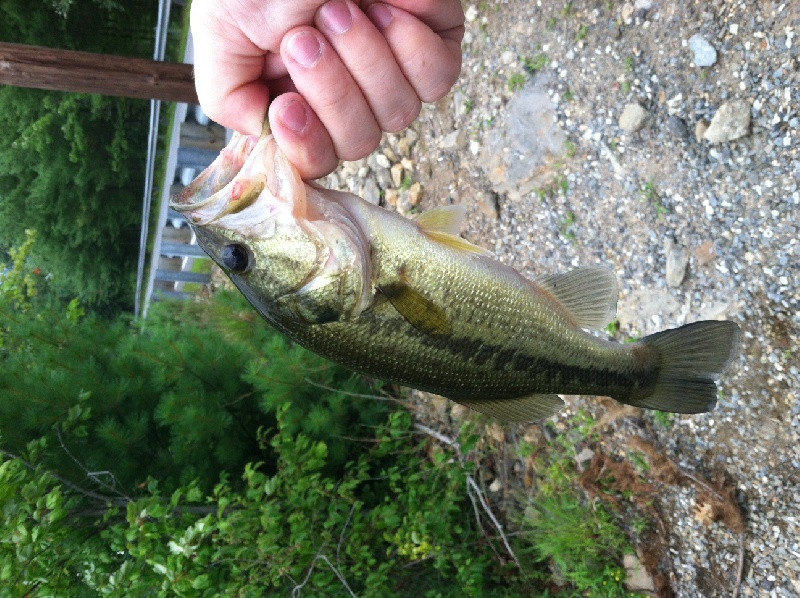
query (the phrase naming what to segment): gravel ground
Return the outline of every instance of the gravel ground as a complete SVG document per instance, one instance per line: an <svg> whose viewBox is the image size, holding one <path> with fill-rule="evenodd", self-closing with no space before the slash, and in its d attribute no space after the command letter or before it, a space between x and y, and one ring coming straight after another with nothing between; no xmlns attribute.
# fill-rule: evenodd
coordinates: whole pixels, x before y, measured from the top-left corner
<svg viewBox="0 0 800 598"><path fill-rule="evenodd" d="M607 452L618 455L629 427L653 442L683 471L702 480L727 480L746 517L742 535L723 520L703 521L699 484L662 484L655 504L667 531L658 568L679 596L800 596L800 362L796 349L800 332L800 49L800 2L746 2L738 0L573 1L494 1L465 6L468 18L462 77L449 97L426 109L412 129L386 138L381 150L364 161L346 164L326 182L407 212L449 202L469 205L466 238L493 250L499 259L532 277L581 265L606 264L617 272L620 285L619 339L709 318L732 319L743 327L741 355L720 382L721 398L715 412L699 416L677 416L669 426L652 425L652 416L626 412L607 419ZM595 400L572 398L558 425L568 426L573 409L586 406L601 418L605 408Z"/></svg>

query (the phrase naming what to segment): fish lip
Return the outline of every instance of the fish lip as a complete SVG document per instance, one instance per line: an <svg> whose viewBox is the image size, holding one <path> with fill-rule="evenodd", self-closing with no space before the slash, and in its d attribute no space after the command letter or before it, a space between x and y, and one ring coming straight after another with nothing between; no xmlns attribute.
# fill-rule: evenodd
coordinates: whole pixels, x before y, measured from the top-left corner
<svg viewBox="0 0 800 598"><path fill-rule="evenodd" d="M202 225L210 223L224 210L228 200L227 188L245 168L249 160L256 154L256 150L267 137L267 135L255 136L246 136L235 132L231 140L212 163L205 169L186 187L170 198L169 206L179 213L183 213L188 220L194 224Z"/></svg>

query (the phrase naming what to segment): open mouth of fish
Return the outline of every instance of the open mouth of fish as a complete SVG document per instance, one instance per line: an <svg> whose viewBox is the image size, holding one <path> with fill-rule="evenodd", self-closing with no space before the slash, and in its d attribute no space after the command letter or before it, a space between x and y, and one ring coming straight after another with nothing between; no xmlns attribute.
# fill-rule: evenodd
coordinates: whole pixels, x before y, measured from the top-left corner
<svg viewBox="0 0 800 598"><path fill-rule="evenodd" d="M171 199L171 207L184 215L193 225L202 226L218 223L224 218L226 226L251 228L255 223L252 218L258 213L257 221L268 220L278 209L289 210L296 219L305 217L305 193L299 176L280 151L273 137L266 131L259 136L247 136L237 133L210 166L205 169L192 183ZM246 218L227 217L246 214Z"/></svg>

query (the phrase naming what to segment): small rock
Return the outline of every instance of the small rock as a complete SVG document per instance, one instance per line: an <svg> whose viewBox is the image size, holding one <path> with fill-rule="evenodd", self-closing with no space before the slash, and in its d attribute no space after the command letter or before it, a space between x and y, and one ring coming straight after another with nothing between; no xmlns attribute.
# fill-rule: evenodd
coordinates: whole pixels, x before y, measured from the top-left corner
<svg viewBox="0 0 800 598"><path fill-rule="evenodd" d="M523 436L523 440L531 446L536 447L544 443L545 439L544 434L540 426L538 425L529 425L525 430Z"/></svg>
<svg viewBox="0 0 800 598"><path fill-rule="evenodd" d="M419 182L415 182L409 187L408 192L408 201L411 206L416 206L419 204L422 194L421 189L421 185Z"/></svg>
<svg viewBox="0 0 800 598"><path fill-rule="evenodd" d="M636 15L639 19L644 19L653 6L652 0L636 0L634 7Z"/></svg>
<svg viewBox="0 0 800 598"><path fill-rule="evenodd" d="M625 583L628 590L632 592L646 592L650 593L655 592L655 584L653 578L647 571L637 556L632 554L625 554L623 557L623 564L626 571L626 578Z"/></svg>
<svg viewBox="0 0 800 598"><path fill-rule="evenodd" d="M400 187L403 181L403 174L404 168L402 164L398 163L391 166L391 175L392 181L395 187Z"/></svg>
<svg viewBox="0 0 800 598"><path fill-rule="evenodd" d="M621 9L621 16L623 21L627 21L632 18L635 11L634 5L630 3L624 3Z"/></svg>
<svg viewBox="0 0 800 598"><path fill-rule="evenodd" d="M392 186L393 183L390 168L378 168L374 171L374 175L378 185L382 189L386 189Z"/></svg>
<svg viewBox="0 0 800 598"><path fill-rule="evenodd" d="M717 51L701 34L694 34L689 40L689 46L694 54L694 62L697 67L709 67L714 65L717 60Z"/></svg>
<svg viewBox="0 0 800 598"><path fill-rule="evenodd" d="M510 50L505 50L501 55L501 62L506 65L507 65L514 61L515 56L514 52Z"/></svg>
<svg viewBox="0 0 800 598"><path fill-rule="evenodd" d="M668 112L671 115L675 115L679 113L682 103L684 99L682 93L678 93L678 94L667 100L666 101Z"/></svg>
<svg viewBox="0 0 800 598"><path fill-rule="evenodd" d="M710 304L702 306L698 312L698 316L700 320L725 320L731 310L732 304L728 302L714 302Z"/></svg>
<svg viewBox="0 0 800 598"><path fill-rule="evenodd" d="M700 266L704 266L713 261L717 256L714 243L710 240L707 240L695 249L695 255Z"/></svg>
<svg viewBox="0 0 800 598"><path fill-rule="evenodd" d="M442 138L440 142L440 147L445 150L460 150L464 148L466 143L466 135L463 130L457 129Z"/></svg>
<svg viewBox="0 0 800 598"><path fill-rule="evenodd" d="M374 178L367 178L362 189L363 199L374 205L379 205L380 201L380 189Z"/></svg>
<svg viewBox="0 0 800 598"><path fill-rule="evenodd" d="M390 189L385 190L384 194L384 198L385 204L392 207L396 207L398 202L399 193L397 189Z"/></svg>
<svg viewBox="0 0 800 598"><path fill-rule="evenodd" d="M668 130L676 136L680 138L685 139L689 137L689 132L685 122L683 119L675 115L670 115L667 120L667 126Z"/></svg>
<svg viewBox="0 0 800 598"><path fill-rule="evenodd" d="M750 128L751 112L750 105L746 100L736 100L720 106L704 134L704 138L712 143L718 143L735 140L744 136L748 135Z"/></svg>
<svg viewBox="0 0 800 598"><path fill-rule="evenodd" d="M667 239L665 244L666 262L666 281L670 287L679 287L685 276L689 259L689 255L686 248L671 239Z"/></svg>
<svg viewBox="0 0 800 598"><path fill-rule="evenodd" d="M384 147L383 152L390 163L394 163L400 161L400 159L394 151L389 147ZM387 168L389 167L387 164Z"/></svg>
<svg viewBox="0 0 800 598"><path fill-rule="evenodd" d="M707 130L709 126L708 122L702 119L696 123L695 130L695 136L698 141L702 141Z"/></svg>
<svg viewBox="0 0 800 598"><path fill-rule="evenodd" d="M467 417L473 412L468 408L458 403L453 403L450 412L450 416L454 421L459 422L463 420Z"/></svg>
<svg viewBox="0 0 800 598"><path fill-rule="evenodd" d="M405 138L401 138L398 142L397 147L398 145L398 150L401 156L406 157L410 157L410 146Z"/></svg>
<svg viewBox="0 0 800 598"><path fill-rule="evenodd" d="M576 461L580 464L591 460L595 456L595 452L587 447L586 446L576 457Z"/></svg>
<svg viewBox="0 0 800 598"><path fill-rule="evenodd" d="M384 168L390 168L391 164L388 158L385 154L381 153L377 153L375 156L375 161L378 166Z"/></svg>
<svg viewBox="0 0 800 598"><path fill-rule="evenodd" d="M465 18L467 22L474 22L478 16L478 8L474 5L470 5L467 9L465 13Z"/></svg>
<svg viewBox="0 0 800 598"><path fill-rule="evenodd" d="M495 422L493 422L486 426L485 433L494 441L499 444L503 444L506 440L505 431L503 427L499 424Z"/></svg>
<svg viewBox="0 0 800 598"><path fill-rule="evenodd" d="M488 193L480 192L476 196L476 202L479 209L483 214L490 218L495 219L499 217L497 206L494 196Z"/></svg>
<svg viewBox="0 0 800 598"><path fill-rule="evenodd" d="M490 492L495 493L499 492L502 488L502 482L499 478L495 478L489 486L489 488L488 488Z"/></svg>
<svg viewBox="0 0 800 598"><path fill-rule="evenodd" d="M629 133L633 133L642 129L645 125L649 117L648 111L637 103L630 103L625 105L622 113L619 119L619 124L620 128Z"/></svg>

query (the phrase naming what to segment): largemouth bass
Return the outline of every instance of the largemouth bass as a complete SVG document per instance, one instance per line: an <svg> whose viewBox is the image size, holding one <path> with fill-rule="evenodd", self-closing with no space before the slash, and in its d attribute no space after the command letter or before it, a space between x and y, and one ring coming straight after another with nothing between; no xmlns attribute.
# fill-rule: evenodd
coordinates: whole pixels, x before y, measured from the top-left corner
<svg viewBox="0 0 800 598"><path fill-rule="evenodd" d="M458 235L466 211L457 205L435 208L412 220L370 204L356 196L303 182L267 131L260 137L235 136L214 163L171 201L174 208L185 214L200 244L269 323L306 348L357 371L446 397L504 421L529 421L550 417L564 405L557 393L608 396L633 406L683 413L699 413L714 409L717 393L715 380L737 352L739 329L732 321L703 321L648 336L629 345L597 338L584 329L602 329L615 315L618 292L614 274L605 268L584 268L531 281Z"/></svg>

